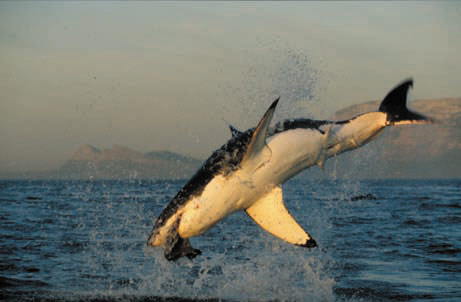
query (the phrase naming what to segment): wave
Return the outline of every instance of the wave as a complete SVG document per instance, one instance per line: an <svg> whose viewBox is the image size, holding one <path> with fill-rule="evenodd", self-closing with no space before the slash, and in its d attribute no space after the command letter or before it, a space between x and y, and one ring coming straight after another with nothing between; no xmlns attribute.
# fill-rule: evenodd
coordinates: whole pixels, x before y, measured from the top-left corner
<svg viewBox="0 0 461 302"><path fill-rule="evenodd" d="M17 278L5 277L1 277L0 275L0 288L23 287L21 286L41 287L49 286L49 284L45 282L38 280L26 280Z"/></svg>
<svg viewBox="0 0 461 302"><path fill-rule="evenodd" d="M95 302L219 302L235 302L234 300L230 300L213 297L208 298L200 297L165 296L149 295L113 294L95 293L85 294L74 292L28 291L20 292L6 292L2 294L6 301L15 302ZM425 299L432 300L434 296L427 294L408 294L396 292L390 288L375 289L367 287L360 287L358 288L336 288L335 291L339 301L409 301L419 299ZM272 302L287 301L278 299L240 299L237 301L246 301L250 302L255 301L261 302L268 301Z"/></svg>

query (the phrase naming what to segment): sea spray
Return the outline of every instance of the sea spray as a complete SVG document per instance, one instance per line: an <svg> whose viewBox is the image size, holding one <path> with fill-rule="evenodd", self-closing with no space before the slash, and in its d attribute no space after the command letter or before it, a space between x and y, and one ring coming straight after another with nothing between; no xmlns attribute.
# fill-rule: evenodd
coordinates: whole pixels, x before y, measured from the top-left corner
<svg viewBox="0 0 461 302"><path fill-rule="evenodd" d="M221 106L220 117L225 121L243 130L247 128L254 127L264 109L277 97L282 98L274 117L274 122L290 118L301 117L312 117L312 112L322 110L323 105L319 103L318 93L322 91L324 85L323 76L317 60L311 57L308 50L294 47L276 40L258 40L261 49L248 52L242 60L244 63L241 72L240 80L232 83L223 83L221 88L222 94L219 98L227 100Z"/></svg>
<svg viewBox="0 0 461 302"><path fill-rule="evenodd" d="M2 295L9 301L164 301L168 297L179 297L184 301L196 299L219 299L251 301L295 301L311 299L315 301L371 301L422 300L453 301L461 297L459 288L460 258L460 180L376 180L372 181L314 180L299 178L284 184L286 205L302 226L312 234L319 244L318 248L306 249L287 244L262 230L243 213L233 214L200 237L192 238L194 246L203 249L203 254L192 261L184 259L172 264L164 259L162 250L146 246L145 242L152 227L152 221L183 183L176 181L161 182L146 180L135 184L125 181L4 181L0 189L1 260L5 265L1 266ZM377 199L351 199L355 193L375 195Z"/></svg>
<svg viewBox="0 0 461 302"><path fill-rule="evenodd" d="M194 245L203 250L204 254L194 260L182 259L174 263L165 260L161 251L146 247L144 253L147 261L145 265L151 268L142 275L136 292L158 296L169 297L175 296L202 299L213 298L243 301L265 301L269 300L286 301L301 300L309 297L318 301L334 301L334 274L332 270L335 266L333 256L326 248L306 249L287 244L261 230L244 213L235 213L217 225L202 237L192 238ZM307 229L317 235L318 241L323 243L326 230L331 228L329 213L321 209L315 209L309 199L313 194L304 194L305 190L299 190L300 186L296 186L296 194L289 188L287 192L287 207L304 209L302 213L296 212ZM312 192L311 188L305 189Z"/></svg>

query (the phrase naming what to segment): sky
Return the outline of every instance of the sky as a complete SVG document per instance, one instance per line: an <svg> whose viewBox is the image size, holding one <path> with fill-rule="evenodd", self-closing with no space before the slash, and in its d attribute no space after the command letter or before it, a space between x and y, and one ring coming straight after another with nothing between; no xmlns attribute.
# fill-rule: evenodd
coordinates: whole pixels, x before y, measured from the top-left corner
<svg viewBox="0 0 461 302"><path fill-rule="evenodd" d="M119 143L141 152L168 150L202 159L207 157L230 137L229 123L242 130L255 126L266 109L277 96L282 97L274 120L296 117L327 119L336 111L353 104L380 99L399 82L413 76L415 83L412 98L417 99L461 96L460 80L461 68L461 2L253 2L159 2L155 1L129 2L0 1L0 171L40 171L56 169L71 157L79 144L91 144L103 150Z"/></svg>

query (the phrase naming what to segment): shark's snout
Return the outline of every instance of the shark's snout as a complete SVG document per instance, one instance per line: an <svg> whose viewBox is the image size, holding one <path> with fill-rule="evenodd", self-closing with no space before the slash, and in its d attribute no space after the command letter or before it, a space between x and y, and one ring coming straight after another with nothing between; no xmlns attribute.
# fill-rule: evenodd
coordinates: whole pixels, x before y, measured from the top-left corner
<svg viewBox="0 0 461 302"><path fill-rule="evenodd" d="M157 231L153 230L150 235L147 241L147 245L150 246L155 247L160 245L159 241L157 237L158 233Z"/></svg>

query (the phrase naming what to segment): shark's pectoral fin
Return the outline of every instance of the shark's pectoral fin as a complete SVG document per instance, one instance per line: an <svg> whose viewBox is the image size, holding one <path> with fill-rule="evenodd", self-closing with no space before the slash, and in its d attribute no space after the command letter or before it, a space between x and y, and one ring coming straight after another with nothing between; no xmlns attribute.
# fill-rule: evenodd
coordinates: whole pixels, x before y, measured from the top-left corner
<svg viewBox="0 0 461 302"><path fill-rule="evenodd" d="M271 105L264 115L260 121L253 134L249 144L245 153L241 161L241 166L251 166L254 170L260 167L270 160L271 154L271 150L267 147L266 143L266 139L267 133L270 123L275 111L279 98L277 98Z"/></svg>
<svg viewBox="0 0 461 302"><path fill-rule="evenodd" d="M229 128L231 132L232 137L235 137L241 135L243 132L240 131L233 126L231 125L229 125Z"/></svg>
<svg viewBox="0 0 461 302"><path fill-rule="evenodd" d="M250 207L246 209L246 213L260 226L265 230L275 236L289 243L306 247L316 247L316 242L311 237L294 219L290 214L284 205L283 200L282 188L278 186L257 201Z"/></svg>

